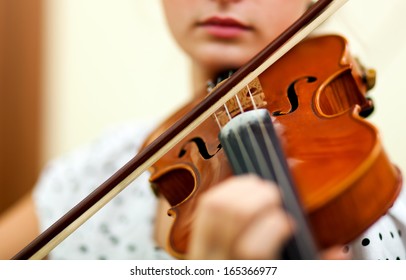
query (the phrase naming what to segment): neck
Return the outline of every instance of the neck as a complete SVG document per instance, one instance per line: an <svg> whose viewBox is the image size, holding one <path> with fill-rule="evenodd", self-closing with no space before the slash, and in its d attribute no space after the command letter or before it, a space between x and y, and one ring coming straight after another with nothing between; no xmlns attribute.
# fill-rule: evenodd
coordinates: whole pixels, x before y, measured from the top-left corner
<svg viewBox="0 0 406 280"><path fill-rule="evenodd" d="M203 94L207 94L207 82L213 79L213 78L215 74L213 72L205 70L205 69L194 64L192 67L192 85L194 97L197 97Z"/></svg>
<svg viewBox="0 0 406 280"><path fill-rule="evenodd" d="M192 68L192 84L194 95L194 97L197 97L201 95L206 95L209 82L216 84L217 83L219 78L223 79L229 76L230 75L228 71L220 72L222 71L209 71L203 68L202 68L195 65Z"/></svg>

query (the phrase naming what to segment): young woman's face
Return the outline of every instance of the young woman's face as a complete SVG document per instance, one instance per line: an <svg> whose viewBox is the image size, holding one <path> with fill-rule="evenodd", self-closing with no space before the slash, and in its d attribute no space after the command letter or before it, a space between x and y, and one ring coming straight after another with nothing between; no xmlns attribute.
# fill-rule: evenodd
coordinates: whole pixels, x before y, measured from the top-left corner
<svg viewBox="0 0 406 280"><path fill-rule="evenodd" d="M216 72L231 68L237 68L244 64L287 28L291 24L305 11L310 1L306 0L163 0L163 5L169 27L178 43L198 66L205 68L207 71Z"/></svg>

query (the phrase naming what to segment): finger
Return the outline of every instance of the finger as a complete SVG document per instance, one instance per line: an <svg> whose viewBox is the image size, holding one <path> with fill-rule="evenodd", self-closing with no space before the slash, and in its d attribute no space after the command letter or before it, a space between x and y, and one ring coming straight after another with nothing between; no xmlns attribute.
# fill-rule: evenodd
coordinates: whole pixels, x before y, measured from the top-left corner
<svg viewBox="0 0 406 280"><path fill-rule="evenodd" d="M346 253L343 246L335 246L333 247L322 251L321 256L322 259L329 260L349 260L351 257L352 256L348 253Z"/></svg>
<svg viewBox="0 0 406 280"><path fill-rule="evenodd" d="M276 209L272 208L267 211L260 217L253 221L245 231L241 235L236 242L233 254L233 258L240 259L275 259L280 258L280 253L287 241L292 235L294 230L293 221L287 213L283 209L279 208Z"/></svg>
<svg viewBox="0 0 406 280"><path fill-rule="evenodd" d="M190 245L190 253L189 257L193 259L229 259L233 255L232 251L238 237L254 221L265 213L273 209L278 209L281 202L279 193L276 189L276 186L268 182L261 180L255 176L240 176L242 177L229 179L208 192L200 198L193 227Z"/></svg>

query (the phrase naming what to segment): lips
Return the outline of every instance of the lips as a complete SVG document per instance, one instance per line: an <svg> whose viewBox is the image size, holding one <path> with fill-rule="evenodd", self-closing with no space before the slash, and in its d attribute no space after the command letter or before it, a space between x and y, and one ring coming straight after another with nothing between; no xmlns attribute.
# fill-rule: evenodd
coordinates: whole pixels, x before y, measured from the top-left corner
<svg viewBox="0 0 406 280"><path fill-rule="evenodd" d="M240 36L247 31L251 30L251 27L233 18L229 17L225 17L213 16L199 23L198 26L203 29L212 36L225 39L230 39L235 38Z"/></svg>

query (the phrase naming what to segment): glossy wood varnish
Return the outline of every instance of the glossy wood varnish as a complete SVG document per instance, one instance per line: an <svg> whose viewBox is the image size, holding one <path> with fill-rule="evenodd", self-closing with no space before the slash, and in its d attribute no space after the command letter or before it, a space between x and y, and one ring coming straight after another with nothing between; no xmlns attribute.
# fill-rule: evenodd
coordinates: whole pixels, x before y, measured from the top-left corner
<svg viewBox="0 0 406 280"><path fill-rule="evenodd" d="M318 245L323 248L338 244L345 244L358 236L383 215L392 205L399 192L401 184L401 174L390 162L382 146L377 129L363 118L359 114L369 111L372 105L366 97L367 89L362 69L349 54L347 42L343 37L332 35L308 39L299 44L258 77L264 96L263 104L273 116L273 122L283 148L293 178ZM151 181L155 190L164 196L172 206L167 212L175 218L168 241L169 251L176 257L183 257L186 252L195 209L200 196L218 182L232 175L229 165L221 147L217 136L220 129L214 117L208 119L152 166ZM202 100L193 100L167 120L148 138L147 143L152 140Z"/></svg>

